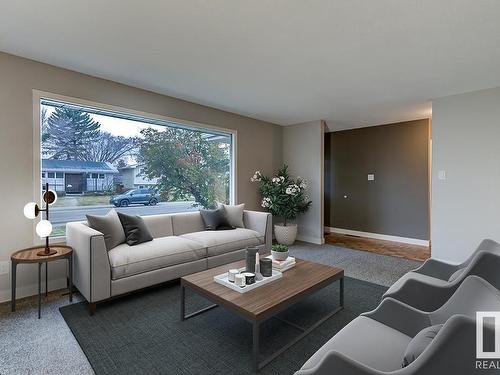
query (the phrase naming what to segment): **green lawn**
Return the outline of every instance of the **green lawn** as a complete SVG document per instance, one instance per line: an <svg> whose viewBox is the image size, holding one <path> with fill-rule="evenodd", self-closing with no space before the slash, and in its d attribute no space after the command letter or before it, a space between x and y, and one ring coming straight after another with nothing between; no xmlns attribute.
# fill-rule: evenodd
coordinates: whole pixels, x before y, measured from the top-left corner
<svg viewBox="0 0 500 375"><path fill-rule="evenodd" d="M110 195L96 196L87 196L84 195L80 196L66 196L58 197L57 202L51 207L67 207L82 206L105 205L109 205Z"/></svg>
<svg viewBox="0 0 500 375"><path fill-rule="evenodd" d="M56 237L65 236L66 225L65 224L63 225L53 226L53 230L50 236L52 237Z"/></svg>

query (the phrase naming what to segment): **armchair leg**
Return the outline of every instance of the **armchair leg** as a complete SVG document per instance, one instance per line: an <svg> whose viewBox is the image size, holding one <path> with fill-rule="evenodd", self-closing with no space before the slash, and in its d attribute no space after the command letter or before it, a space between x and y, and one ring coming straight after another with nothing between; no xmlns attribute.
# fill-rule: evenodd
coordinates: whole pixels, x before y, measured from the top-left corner
<svg viewBox="0 0 500 375"><path fill-rule="evenodd" d="M97 305L96 303L89 303L88 308L89 306L89 315L92 316L95 314Z"/></svg>

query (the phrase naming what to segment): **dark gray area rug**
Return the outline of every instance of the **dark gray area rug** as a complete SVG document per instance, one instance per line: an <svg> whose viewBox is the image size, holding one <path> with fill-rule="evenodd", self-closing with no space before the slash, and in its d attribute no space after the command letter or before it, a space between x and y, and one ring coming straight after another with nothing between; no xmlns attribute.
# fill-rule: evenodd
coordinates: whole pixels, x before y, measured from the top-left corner
<svg viewBox="0 0 500 375"><path fill-rule="evenodd" d="M61 307L60 312L86 355L96 374L216 374L221 375L252 374L251 356L252 340L250 324L221 307L212 310L183 322L179 320L179 284L175 283L99 305L95 315L90 317L84 302ZM371 310L377 306L387 287L351 278L345 278L345 309L328 320L261 370L260 374L292 374L299 369L306 360L338 331L361 313ZM279 317L304 327L310 326L327 313L338 306L339 296L337 291L340 283L336 282L282 313ZM299 333L296 329L276 319L272 319L261 325L261 351L264 356L278 349ZM210 303L188 291L187 296L188 312Z"/></svg>

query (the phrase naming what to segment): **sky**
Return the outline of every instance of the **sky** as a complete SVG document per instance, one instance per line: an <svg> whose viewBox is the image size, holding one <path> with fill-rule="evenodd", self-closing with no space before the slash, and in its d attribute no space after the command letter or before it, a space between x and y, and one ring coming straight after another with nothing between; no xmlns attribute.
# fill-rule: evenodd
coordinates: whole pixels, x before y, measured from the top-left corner
<svg viewBox="0 0 500 375"><path fill-rule="evenodd" d="M102 115L90 114L92 118L96 121L100 123L102 131L110 133L113 135L118 136L130 137L139 136L141 130L147 128L151 128L155 129L159 131L164 131L165 128L163 126L148 124L136 121L125 119L118 118L107 116ZM46 105L42 106L47 109L49 117L51 113L55 111L54 107Z"/></svg>

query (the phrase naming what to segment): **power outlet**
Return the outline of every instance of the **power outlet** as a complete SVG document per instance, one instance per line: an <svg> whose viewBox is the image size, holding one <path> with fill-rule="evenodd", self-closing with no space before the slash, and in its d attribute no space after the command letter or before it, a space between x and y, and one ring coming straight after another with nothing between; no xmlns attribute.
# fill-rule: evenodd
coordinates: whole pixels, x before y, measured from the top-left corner
<svg viewBox="0 0 500 375"><path fill-rule="evenodd" d="M8 261L2 261L4 262L0 262L0 275L7 274L9 273L10 267L10 262Z"/></svg>

